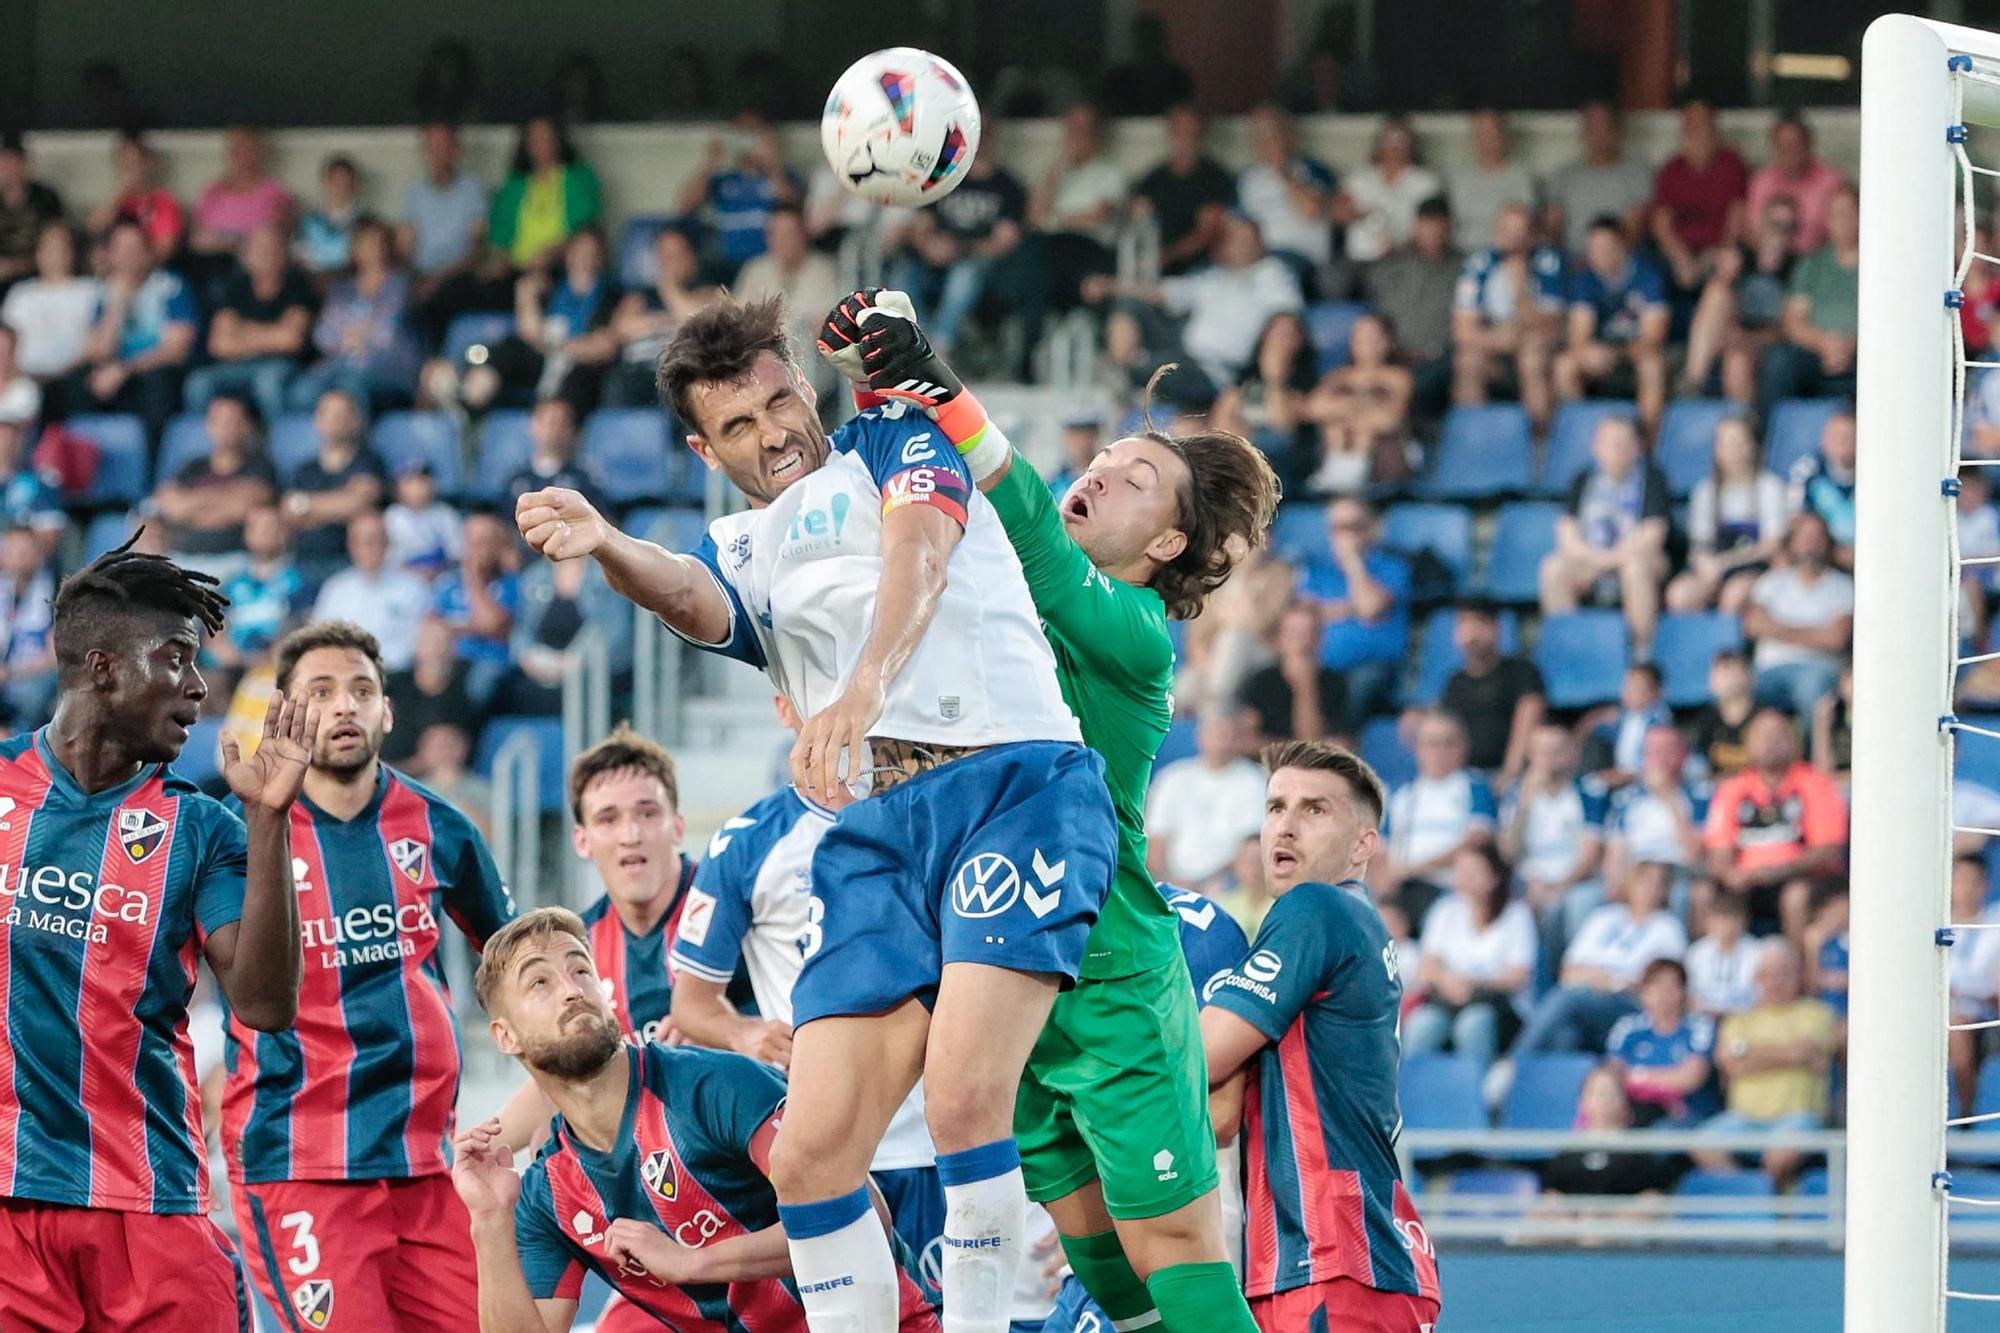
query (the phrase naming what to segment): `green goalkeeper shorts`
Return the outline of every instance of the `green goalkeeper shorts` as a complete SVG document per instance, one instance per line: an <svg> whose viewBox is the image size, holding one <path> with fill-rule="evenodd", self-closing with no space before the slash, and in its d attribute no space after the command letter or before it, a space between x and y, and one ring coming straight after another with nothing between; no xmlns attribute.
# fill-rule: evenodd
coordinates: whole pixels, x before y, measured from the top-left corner
<svg viewBox="0 0 2000 1333"><path fill-rule="evenodd" d="M1215 1139L1208 1111L1208 1081L1194 992L1184 960L1177 956L1168 963L1134 975L1104 980L1084 980L1057 998L1047 1025L1030 1056L1017 1102L1015 1126L1029 1198L1044 1203L1063 1197L1099 1179L1109 1213L1119 1219L1159 1216L1195 1201L1218 1185Z"/></svg>

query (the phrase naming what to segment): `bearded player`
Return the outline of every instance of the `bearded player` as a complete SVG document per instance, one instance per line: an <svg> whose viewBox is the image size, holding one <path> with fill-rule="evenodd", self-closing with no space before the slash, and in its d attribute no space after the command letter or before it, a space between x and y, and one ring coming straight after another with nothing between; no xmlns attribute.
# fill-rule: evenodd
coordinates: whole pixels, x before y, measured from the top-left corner
<svg viewBox="0 0 2000 1333"><path fill-rule="evenodd" d="M1082 745L1023 577L992 510L973 493L961 459L929 419L896 403L858 417L829 439L817 417L813 393L785 340L782 303L719 303L686 320L660 361L662 392L698 454L749 497L750 510L718 519L695 554L680 557L615 531L574 491L530 492L517 503L524 538L552 558L595 557L614 586L697 645L766 668L805 721L791 758L800 793L836 814L813 860L805 965L793 991L792 1100L772 1164L796 1269L816 1329L882 1333L896 1322L893 1255L869 1211L868 1164L898 1106L921 1075L946 1203L941 1289L950 1333L1002 1333L1025 1242L1026 1208L1012 1119L1021 1070L1059 991L1073 983L1115 862L1116 829L1098 758Z"/></svg>
<svg viewBox="0 0 2000 1333"><path fill-rule="evenodd" d="M0 1323L10 1330L248 1330L249 1308L229 1246L210 1222L205 1140L186 1012L202 957L243 1025L281 1031L295 1018L300 986L299 924L290 870L288 811L301 788L317 711L278 692L269 701L260 746L247 759L226 739L224 775L243 808L241 819L165 767L179 755L208 690L196 664L203 632L219 632L227 604L212 579L126 545L70 576L55 597L52 629L61 691L48 726L0 743L0 1089Z"/></svg>
<svg viewBox="0 0 2000 1333"><path fill-rule="evenodd" d="M232 1184L232 1207L253 1281L291 1333L350 1326L395 1333L459 1330L478 1297L468 1218L447 1177L462 1057L440 949L440 919L448 914L475 949L515 912L486 844L467 818L443 799L380 762L380 746L394 722L377 641L364 628L327 620L293 630L276 647L276 685L318 710L318 727L302 795L290 812L290 843L304 957L304 981L296 1023L284 1031L258 1032L233 1011L227 1033L222 1131Z"/></svg>
<svg viewBox="0 0 2000 1333"><path fill-rule="evenodd" d="M984 412L928 343L904 294L870 289L850 296L828 317L820 342L830 361L873 394L919 402L963 456L970 474L993 506L1021 563L1056 661L1064 697L1080 721L1085 741L1103 757L1119 825L1118 875L1087 946L1079 985L1059 997L1027 1067L1015 1121L1029 1194L1055 1217L1073 1271L1121 1329L1159 1320L1172 1333L1244 1332L1253 1326L1226 1248L1197 1010L1172 910L1147 872L1143 806L1155 755L1171 721L1174 656L1167 620L1193 618L1243 555L1262 542L1279 500L1279 484L1261 453L1240 437L1220 430L1177 436L1149 428L1100 452L1058 504L1027 461L985 424Z"/></svg>

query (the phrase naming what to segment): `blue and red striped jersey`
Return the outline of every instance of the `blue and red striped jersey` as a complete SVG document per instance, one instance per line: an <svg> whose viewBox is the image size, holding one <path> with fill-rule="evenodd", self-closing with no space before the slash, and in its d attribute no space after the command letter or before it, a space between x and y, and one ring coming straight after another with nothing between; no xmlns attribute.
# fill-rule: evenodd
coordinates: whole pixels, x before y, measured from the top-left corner
<svg viewBox="0 0 2000 1333"><path fill-rule="evenodd" d="M0 742L0 1052L0 1197L139 1213L196 1214L209 1210L205 1138L187 1011L205 938L241 917L247 867L247 840L241 820L166 767L152 764L120 786L87 795L61 766L40 731Z"/></svg>
<svg viewBox="0 0 2000 1333"><path fill-rule="evenodd" d="M669 959L678 940L697 866L683 854L671 905L645 936L632 933L614 909L608 894L601 896L580 915L589 929L593 958L611 1004L628 1039L641 1043L656 1041L672 1006L672 976ZM740 963L727 993L740 1012L755 1013L747 975Z"/></svg>
<svg viewBox="0 0 2000 1333"><path fill-rule="evenodd" d="M1246 1293L1255 1298L1346 1277L1377 1289L1441 1299L1434 1249L1401 1180L1394 1149L1401 1125L1398 1098L1400 984L1395 947L1361 884L1302 883L1282 894L1269 912L1247 957L1213 989L1208 1002L1240 1017L1273 1042L1256 1056L1245 1098Z"/></svg>
<svg viewBox="0 0 2000 1333"><path fill-rule="evenodd" d="M374 798L353 820L340 820L301 796L292 809L290 838L305 961L297 1024L282 1033L260 1033L231 1018L227 1030L222 1136L232 1180L249 1182L399 1178L447 1172L461 1064L458 1031L440 952L440 917L448 914L476 948L515 913L514 904L484 841L466 817L438 796L383 764Z"/></svg>
<svg viewBox="0 0 2000 1333"><path fill-rule="evenodd" d="M804 1327L803 1308L790 1278L674 1287L626 1270L607 1256L602 1239L610 1221L628 1217L657 1227L692 1249L778 1224L776 1194L749 1150L754 1136L779 1116L786 1090L783 1078L769 1067L734 1053L652 1044L625 1046L631 1081L618 1137L609 1152L599 1152L577 1141L560 1116L535 1164L524 1174L515 1213L518 1252L531 1294L537 1299L576 1298L586 1269L594 1271L633 1304L683 1333L790 1333ZM907 1268L907 1251L903 1251L902 1304L906 1317L926 1304Z"/></svg>

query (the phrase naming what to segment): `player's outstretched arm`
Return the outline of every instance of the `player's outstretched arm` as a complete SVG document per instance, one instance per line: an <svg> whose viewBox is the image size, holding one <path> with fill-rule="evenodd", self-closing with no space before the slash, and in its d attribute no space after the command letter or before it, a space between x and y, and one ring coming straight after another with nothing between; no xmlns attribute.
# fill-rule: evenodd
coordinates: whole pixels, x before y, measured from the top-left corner
<svg viewBox="0 0 2000 1333"><path fill-rule="evenodd" d="M470 1214L478 1277L479 1333L568 1333L579 1302L561 1298L537 1300L530 1290L521 1259L516 1230L515 1213L522 1185L512 1167L511 1153L499 1137L499 1122L491 1120L460 1131L454 1140L453 1185Z"/></svg>
<svg viewBox="0 0 2000 1333"><path fill-rule="evenodd" d="M731 608L705 566L698 561L626 534L604 518L586 498L574 490L550 488L521 495L516 508L517 527L527 544L554 562L588 556L599 563L610 586L625 598L654 613L686 637L705 644L725 641L731 633Z"/></svg>

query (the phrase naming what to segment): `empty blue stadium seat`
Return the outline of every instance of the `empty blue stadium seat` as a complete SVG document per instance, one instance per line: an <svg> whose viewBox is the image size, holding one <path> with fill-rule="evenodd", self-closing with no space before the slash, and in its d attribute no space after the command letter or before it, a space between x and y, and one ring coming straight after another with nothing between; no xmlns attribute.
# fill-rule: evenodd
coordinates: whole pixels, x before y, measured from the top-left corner
<svg viewBox="0 0 2000 1333"><path fill-rule="evenodd" d="M522 715L501 715L486 719L481 736L475 766L480 776L492 779L495 761L502 747L514 736L524 732L534 736L538 744L537 779L539 806L544 813L562 810L565 800L565 768L562 721L558 718Z"/></svg>
<svg viewBox="0 0 2000 1333"><path fill-rule="evenodd" d="M668 215L641 215L628 218L619 231L615 257L617 280L620 287L630 290L645 290L653 287L657 279L657 261L653 247L658 234L676 221Z"/></svg>
<svg viewBox="0 0 2000 1333"><path fill-rule="evenodd" d="M1319 356L1319 370L1321 374L1347 365L1351 359L1350 348L1353 327L1360 317L1371 312L1366 303L1330 301L1321 301L1309 306L1303 314L1308 335Z"/></svg>
<svg viewBox="0 0 2000 1333"><path fill-rule="evenodd" d="M1500 1126L1513 1129L1567 1129L1574 1126L1579 1097L1586 1077L1599 1061L1597 1056L1578 1053L1521 1054L1515 1058L1513 1079L1501 1111Z"/></svg>
<svg viewBox="0 0 2000 1333"><path fill-rule="evenodd" d="M463 361L469 349L477 345L490 347L510 337L514 330L514 317L510 312L473 312L456 316L447 327L442 342L442 356L447 362L458 364Z"/></svg>
<svg viewBox="0 0 2000 1333"><path fill-rule="evenodd" d="M1531 1198L1540 1193L1540 1182L1535 1172L1522 1168L1480 1168L1453 1172L1449 1177L1448 1190L1451 1194L1482 1197Z"/></svg>
<svg viewBox="0 0 2000 1333"><path fill-rule="evenodd" d="M1156 772L1169 763L1193 756L1196 752L1195 738L1196 720L1192 718L1178 718L1172 722L1156 754L1154 764Z"/></svg>
<svg viewBox="0 0 2000 1333"><path fill-rule="evenodd" d="M1424 706L1437 704L1451 676L1461 665L1462 659L1454 639L1457 611L1447 607L1433 611L1424 623L1417 658L1416 674L1407 695L1406 703ZM1510 654L1516 650L1518 637L1518 619L1512 610L1503 610L1499 616L1501 651Z"/></svg>
<svg viewBox="0 0 2000 1333"><path fill-rule="evenodd" d="M1654 661L1663 674L1665 699L1671 708L1692 708L1707 702L1711 698L1707 682L1708 668L1717 651L1743 646L1744 638L1739 618L1721 613L1669 614L1660 617L1654 647Z"/></svg>
<svg viewBox="0 0 2000 1333"><path fill-rule="evenodd" d="M1616 700L1630 652L1628 631L1622 613L1606 610L1588 610L1544 617L1534 657L1543 675L1550 705L1558 709L1575 709Z"/></svg>
<svg viewBox="0 0 2000 1333"><path fill-rule="evenodd" d="M205 785L219 778L221 773L220 736L226 719L217 715L202 715L193 725L179 755L170 766L177 775L199 786Z"/></svg>
<svg viewBox="0 0 2000 1333"><path fill-rule="evenodd" d="M1566 496L1574 479L1592 465L1592 441L1600 422L1609 419L1636 420L1637 405L1627 400L1566 402L1557 411L1552 424L1539 489L1550 496Z"/></svg>
<svg viewBox="0 0 2000 1333"><path fill-rule="evenodd" d="M1795 1192L1798 1196L1814 1198L1828 1198L1830 1178L1827 1168L1812 1168L1802 1172L1799 1176Z"/></svg>
<svg viewBox="0 0 2000 1333"><path fill-rule="evenodd" d="M1956 780L1975 783L2000 793L2000 739L1961 731L1954 737L1955 749L1954 775ZM1962 715L1960 720L1969 726L2000 733L2000 715ZM1987 1109L2000 1110L2000 1100ZM1989 1069L2000 1062L1996 1061L1988 1064Z"/></svg>
<svg viewBox="0 0 2000 1333"><path fill-rule="evenodd" d="M1986 1114L2000 1112L2000 1059L1987 1059L1982 1063L1978 1077L1972 1114ZM1990 1133L2000 1133L2000 1120L1986 1121L1967 1127L1979 1132Z"/></svg>
<svg viewBox="0 0 2000 1333"><path fill-rule="evenodd" d="M1327 510L1324 505L1302 502L1290 502L1280 506L1273 522L1271 544L1275 552L1296 565L1323 563L1330 559L1330 541L1327 525Z"/></svg>
<svg viewBox="0 0 2000 1333"><path fill-rule="evenodd" d="M1952 1167L1950 1193L1956 1199L1981 1200L2000 1200L2000 1168ZM1965 1203L1954 1207L1954 1213L1962 1217L1976 1215L1987 1221L1995 1220L1995 1210L1976 1203Z"/></svg>
<svg viewBox="0 0 2000 1333"><path fill-rule="evenodd" d="M498 503L507 499L507 485L511 478L529 463L533 448L529 427L530 413L524 410L497 410L489 414L482 425L479 440L477 474L470 487L471 494L480 501Z"/></svg>
<svg viewBox="0 0 2000 1333"><path fill-rule="evenodd" d="M87 414L70 417L66 423L69 430L92 441L99 450L99 463L91 487L75 500L86 505L135 504L148 493L150 451L144 424L139 417L126 414Z"/></svg>
<svg viewBox="0 0 2000 1333"><path fill-rule="evenodd" d="M1543 559L1555 548L1555 526L1564 511L1560 505L1542 502L1521 502L1505 505L1499 511L1481 585L1485 595L1497 601L1515 604L1537 602L1539 595L1539 570Z"/></svg>
<svg viewBox="0 0 2000 1333"><path fill-rule="evenodd" d="M661 511L651 528L651 540L672 551L687 552L699 544L706 530L706 516L702 511L683 508L672 508Z"/></svg>
<svg viewBox="0 0 2000 1333"><path fill-rule="evenodd" d="M415 459L428 463L440 495L455 496L460 490L462 451L458 424L451 416L440 412L397 411L386 414L376 423L373 433L374 448L393 477L406 462Z"/></svg>
<svg viewBox="0 0 2000 1333"><path fill-rule="evenodd" d="M287 414L269 425L266 436L268 453L282 485L288 485L297 470L319 453L319 437L314 427L312 412Z"/></svg>
<svg viewBox="0 0 2000 1333"><path fill-rule="evenodd" d="M1484 500L1528 492L1532 488L1533 458L1531 425L1526 412L1516 404L1453 408L1446 415L1429 475L1417 487L1422 497L1435 500Z"/></svg>
<svg viewBox="0 0 2000 1333"><path fill-rule="evenodd" d="M1430 1053L1405 1056L1399 1072L1398 1094L1406 1128L1450 1130L1487 1128L1489 1123L1480 1088L1483 1072L1477 1062L1458 1054Z"/></svg>
<svg viewBox="0 0 2000 1333"><path fill-rule="evenodd" d="M1723 420L1743 412L1739 406L1726 400L1690 400L1673 401L1666 409L1655 448L1655 461L1666 477L1671 494L1677 499L1687 497L1701 478L1708 475L1712 468L1713 438L1717 427Z"/></svg>
<svg viewBox="0 0 2000 1333"><path fill-rule="evenodd" d="M1359 752L1391 790L1411 780L1417 774L1414 755L1403 743L1399 734L1397 719L1393 717L1377 717L1365 723L1359 743Z"/></svg>
<svg viewBox="0 0 2000 1333"><path fill-rule="evenodd" d="M1846 406L1843 399L1788 399L1775 404L1767 424L1765 442L1767 467L1782 478L1788 477L1798 460L1818 452L1820 439L1827 421Z"/></svg>
<svg viewBox="0 0 2000 1333"><path fill-rule="evenodd" d="M592 414L583 428L581 460L595 475L608 500L616 504L664 501L672 487L672 477L681 465L681 453L670 441L666 417L655 408L603 409Z"/></svg>
<svg viewBox="0 0 2000 1333"><path fill-rule="evenodd" d="M1390 506L1383 516L1383 545L1412 557L1427 549L1452 572L1455 587L1463 587L1469 579L1473 560L1473 521L1470 511L1457 505L1415 503Z"/></svg>
<svg viewBox="0 0 2000 1333"><path fill-rule="evenodd" d="M1770 1177L1760 1170L1709 1170L1695 1169L1681 1176L1675 1190L1677 1196L1688 1198L1767 1199L1774 1197L1776 1192ZM1688 1208L1680 1211L1682 1218L1723 1221L1775 1221L1776 1212L1762 1209L1718 1208L1711 1210Z"/></svg>
<svg viewBox="0 0 2000 1333"><path fill-rule="evenodd" d="M120 545L130 536L135 526L133 514L119 510L100 514L90 520L85 529L82 559L84 563L90 562Z"/></svg>
<svg viewBox="0 0 2000 1333"><path fill-rule="evenodd" d="M160 451L157 461L156 478L162 483L173 480L187 463L206 457L211 449L206 432L204 415L196 413L184 413L169 420L163 432Z"/></svg>

